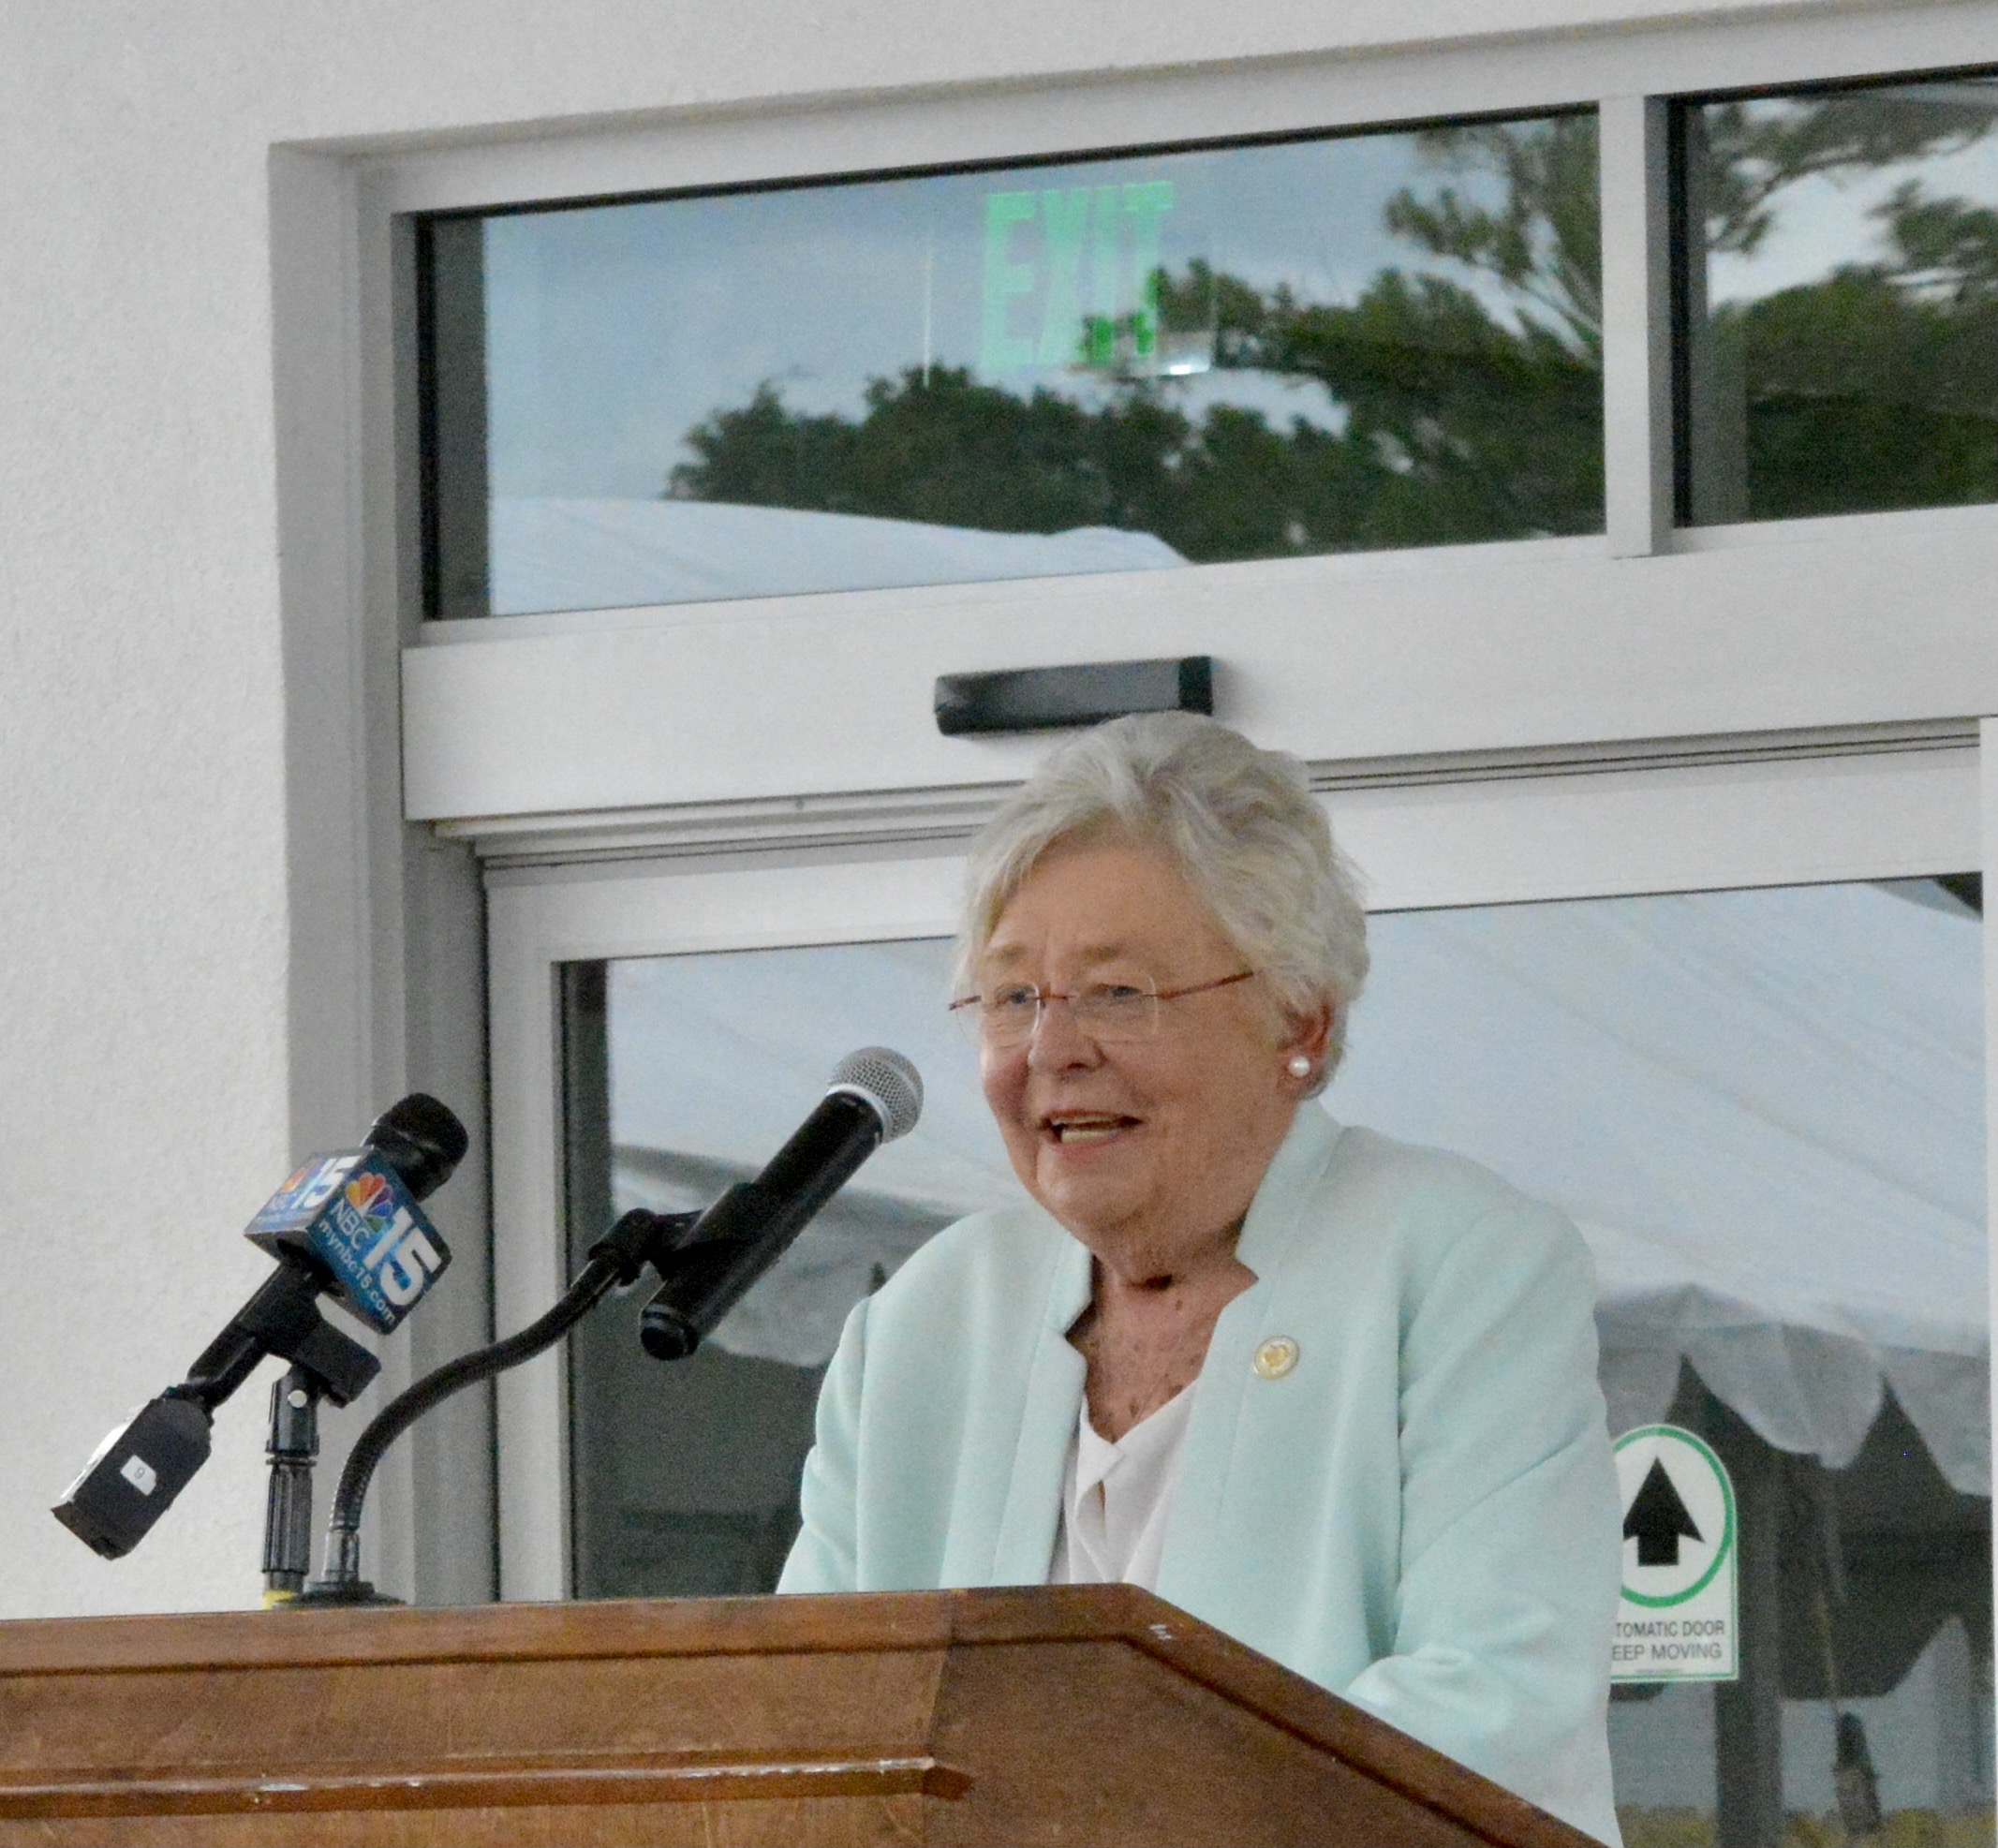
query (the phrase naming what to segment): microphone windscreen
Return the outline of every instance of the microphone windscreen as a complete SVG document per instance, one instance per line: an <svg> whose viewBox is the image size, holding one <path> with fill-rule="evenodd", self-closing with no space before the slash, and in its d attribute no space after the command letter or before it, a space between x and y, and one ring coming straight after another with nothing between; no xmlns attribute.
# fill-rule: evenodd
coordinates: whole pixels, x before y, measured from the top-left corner
<svg viewBox="0 0 1998 1848"><path fill-rule="evenodd" d="M853 1051L840 1060L828 1086L828 1095L842 1092L857 1095L873 1105L883 1125L883 1142L895 1140L912 1130L920 1116L924 1100L924 1085L914 1066L899 1053L879 1046Z"/></svg>
<svg viewBox="0 0 1998 1848"><path fill-rule="evenodd" d="M413 1199L422 1202L449 1179L469 1147L469 1134L451 1108L427 1094L413 1093L398 1101L380 1115L366 1135L366 1146L376 1148L392 1163Z"/></svg>

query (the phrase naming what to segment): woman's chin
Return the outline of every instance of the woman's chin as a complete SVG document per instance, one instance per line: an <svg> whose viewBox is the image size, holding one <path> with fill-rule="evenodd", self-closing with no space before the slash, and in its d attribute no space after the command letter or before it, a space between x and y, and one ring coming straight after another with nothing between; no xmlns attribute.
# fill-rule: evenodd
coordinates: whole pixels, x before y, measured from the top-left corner
<svg viewBox="0 0 1998 1848"><path fill-rule="evenodd" d="M1086 1152L1073 1148L1044 1149L1037 1164L1035 1192L1042 1205L1080 1240L1095 1249L1098 1236L1114 1237L1135 1219L1142 1219L1150 1191L1148 1175L1133 1172L1132 1165L1108 1147L1100 1146Z"/></svg>

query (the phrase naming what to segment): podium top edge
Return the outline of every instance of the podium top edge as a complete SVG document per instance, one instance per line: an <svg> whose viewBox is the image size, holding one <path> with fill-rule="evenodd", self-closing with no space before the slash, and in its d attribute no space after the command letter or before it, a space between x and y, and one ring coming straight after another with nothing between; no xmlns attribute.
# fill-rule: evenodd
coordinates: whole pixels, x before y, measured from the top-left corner
<svg viewBox="0 0 1998 1848"><path fill-rule="evenodd" d="M1137 1587L1115 1585L686 1599L616 1600L438 1607L329 1607L0 1620L0 1676L18 1676L462 1661L939 1649L954 1644L1125 1638L1144 1647L1161 1640L1152 1626L1226 1638Z"/></svg>

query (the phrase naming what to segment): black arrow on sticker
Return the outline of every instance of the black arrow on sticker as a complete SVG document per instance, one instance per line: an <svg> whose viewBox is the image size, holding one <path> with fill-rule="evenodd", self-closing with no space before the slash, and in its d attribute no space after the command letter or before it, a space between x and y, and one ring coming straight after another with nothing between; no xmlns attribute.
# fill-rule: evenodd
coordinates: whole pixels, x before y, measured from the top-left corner
<svg viewBox="0 0 1998 1848"><path fill-rule="evenodd" d="M1655 1457L1622 1522L1622 1536L1638 1540L1638 1564L1645 1567L1679 1565L1680 1538L1704 1541L1661 1459Z"/></svg>

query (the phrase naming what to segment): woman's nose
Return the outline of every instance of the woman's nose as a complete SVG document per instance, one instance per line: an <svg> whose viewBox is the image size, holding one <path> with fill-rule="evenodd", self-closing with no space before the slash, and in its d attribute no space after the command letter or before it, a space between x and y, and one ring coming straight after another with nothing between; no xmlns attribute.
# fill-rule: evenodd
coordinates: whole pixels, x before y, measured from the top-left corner
<svg viewBox="0 0 1998 1848"><path fill-rule="evenodd" d="M1079 1063L1091 1063L1099 1053L1095 1042L1075 1024L1073 1008L1063 998L1042 1001L1029 1044L1029 1065L1037 1069L1050 1069Z"/></svg>

